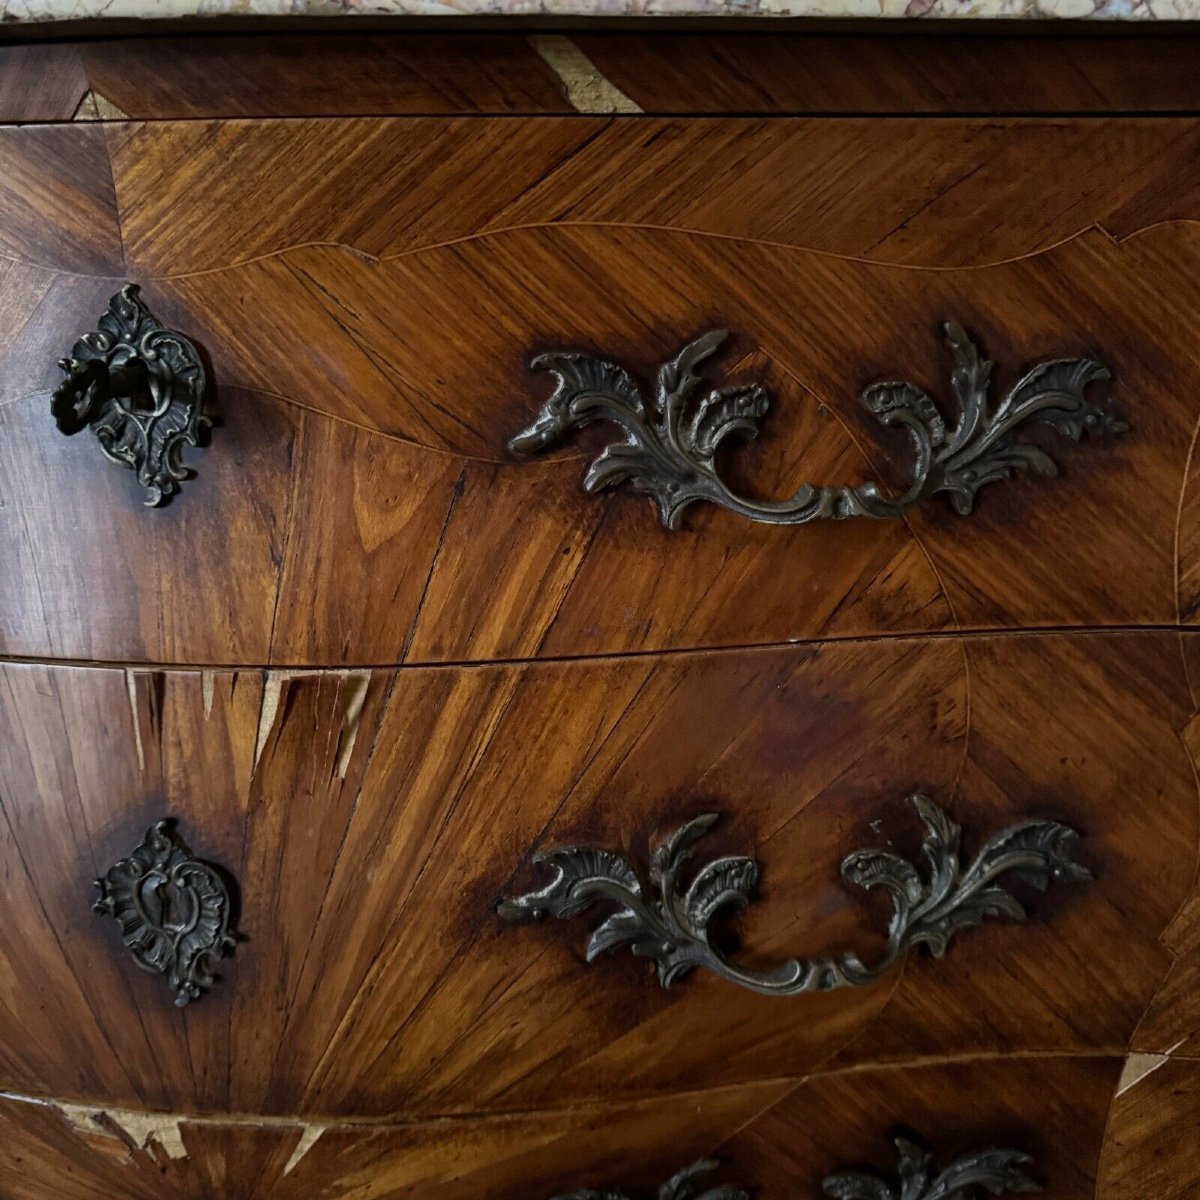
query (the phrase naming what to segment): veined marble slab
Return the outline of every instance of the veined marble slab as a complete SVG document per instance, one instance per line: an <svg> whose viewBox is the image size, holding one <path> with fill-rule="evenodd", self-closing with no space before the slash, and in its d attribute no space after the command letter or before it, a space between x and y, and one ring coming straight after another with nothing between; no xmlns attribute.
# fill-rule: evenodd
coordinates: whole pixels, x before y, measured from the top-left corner
<svg viewBox="0 0 1200 1200"><path fill-rule="evenodd" d="M621 17L634 16L873 18L927 17L972 19L1009 18L1138 21L1200 19L1200 0L0 0L0 22L39 22L91 19L154 19L214 16L421 16L428 17L522 15Z"/></svg>

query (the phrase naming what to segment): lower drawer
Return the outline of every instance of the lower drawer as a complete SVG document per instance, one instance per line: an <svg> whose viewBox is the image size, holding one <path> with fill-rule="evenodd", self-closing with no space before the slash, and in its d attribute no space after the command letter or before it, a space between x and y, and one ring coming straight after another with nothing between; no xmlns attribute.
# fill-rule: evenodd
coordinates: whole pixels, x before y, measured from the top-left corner
<svg viewBox="0 0 1200 1200"><path fill-rule="evenodd" d="M717 1165L702 1185L739 1184L755 1200L779 1196L817 1196L830 1173L871 1165L895 1186L900 1172L892 1139L899 1128L928 1145L937 1171L986 1146L1018 1150L1032 1161L1019 1167L1056 1200L1184 1200L1200 1167L1194 1132L1200 1112L1200 1061L1171 1060L1130 1087L1120 1058L1052 1056L885 1069L684 1094L652 1101L399 1125L297 1122L82 1110L78 1106L0 1099L0 1183L10 1200L93 1200L97 1196L209 1200L254 1196L267 1200L382 1200L417 1195L435 1200L535 1200L605 1185L619 1197L648 1197L675 1172L705 1157Z"/></svg>
<svg viewBox="0 0 1200 1200"><path fill-rule="evenodd" d="M0 847L6 920L0 925L0 1088L98 1103L189 1112L370 1117L506 1110L639 1097L803 1075L816 1067L1007 1052L1123 1052L1165 979L1181 980L1168 927L1194 886L1198 798L1186 733L1193 713L1178 633L898 640L563 663L347 673L149 672L5 664L0 699L0 790L8 828ZM533 851L589 845L645 861L649 846L702 811L723 816L696 848L697 864L722 855L753 855L762 878L746 911L713 927L729 959L750 969L853 949L870 963L882 955L888 904L838 877L842 858L867 846L891 849L928 875L910 793L931 796L963 829L964 863L997 833L1029 817L1065 822L1083 835L1077 853L1095 879L1036 893L1014 875L1002 883L1031 910L1026 924L990 917L956 935L943 959L916 950L870 985L788 998L759 994L704 969L661 988L650 963L623 950L585 963L588 917L512 926L497 917L495 903L545 882ZM133 849L148 826L169 815L194 852L237 880L235 925L243 936L212 989L181 1010L163 980L139 970L113 923L90 914L92 880ZM1154 1051L1180 1043L1196 1015L1185 1005L1154 1010Z"/></svg>

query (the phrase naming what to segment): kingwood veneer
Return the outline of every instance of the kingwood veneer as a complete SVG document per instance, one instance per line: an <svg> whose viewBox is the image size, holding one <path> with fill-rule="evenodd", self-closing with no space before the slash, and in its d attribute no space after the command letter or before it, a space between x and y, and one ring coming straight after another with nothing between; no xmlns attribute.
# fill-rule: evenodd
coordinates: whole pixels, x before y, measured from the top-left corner
<svg viewBox="0 0 1200 1200"><path fill-rule="evenodd" d="M609 1185L640 1195L699 1158L718 1157L717 1183L801 1196L856 1162L894 1171L896 1126L923 1134L941 1165L988 1145L1021 1152L1055 1200L1183 1198L1196 1189L1200 960L1197 791L1200 363L1188 319L1200 306L1200 142L1191 40L1017 41L594 36L579 44L651 117L572 116L553 73L522 37L362 37L16 45L1 51L0 116L0 148L0 1196L40 1199L528 1197ZM774 526L698 503L672 532L628 485L588 495L580 475L617 435L601 424L524 463L505 448L552 394L530 356L571 349L625 365L649 402L660 364L709 328L734 334L703 371L714 386L766 386L735 401L761 428L753 442L731 438L711 467L740 496L776 500L805 482L904 490L913 453L901 430L876 423L857 396L879 380L910 381L955 424L965 361L943 339L943 322L959 321L993 361L992 403L1045 360L1093 362L1066 391L1096 419L1078 444L1042 426L1019 431L1060 470L989 483L968 516L933 494L897 518ZM698 968L663 990L654 975L670 955L628 916L639 947L584 962L590 924L536 893L571 846L606 850L629 863L702 812L721 814L696 855L755 859L729 867L730 895L754 891L742 914L712 920L713 947L750 972L799 956L881 955L890 906L838 874L843 858L872 846L900 858L866 860L916 896L938 862L962 865L1025 820L1055 844L1031 875L1007 872L938 958L917 945L874 982L780 999ZM107 465L92 432L61 436L50 406L71 349L128 279L160 322L198 346L214 429L171 503L147 508L134 473ZM143 959L139 930L186 911L188 889L126 909L120 863L160 819L212 873L204 909L237 943L170 984L137 965L115 924L88 911L97 877ZM964 831L922 862L918 791ZM132 119L68 123L89 86ZM565 919L506 924L531 894Z"/></svg>

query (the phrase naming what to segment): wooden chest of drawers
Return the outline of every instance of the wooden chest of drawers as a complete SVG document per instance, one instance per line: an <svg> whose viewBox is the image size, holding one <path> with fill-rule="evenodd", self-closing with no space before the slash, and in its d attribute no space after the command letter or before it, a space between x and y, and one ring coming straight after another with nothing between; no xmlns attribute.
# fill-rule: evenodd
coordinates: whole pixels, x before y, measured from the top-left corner
<svg viewBox="0 0 1200 1200"><path fill-rule="evenodd" d="M1041 1184L1054 1200L1184 1198L1200 1188L1200 899L1196 898L1200 501L1194 459L1200 364L1188 320L1200 307L1200 127L1190 41L581 35L597 78L642 115L573 113L539 38L499 35L167 39L11 46L0 67L0 426L0 1194L7 1198L515 1198L611 1187L638 1196L709 1156L719 1172L672 1179L661 1200L686 1200L721 1181L769 1194L947 1200ZM103 122L69 121L86 90Z"/></svg>

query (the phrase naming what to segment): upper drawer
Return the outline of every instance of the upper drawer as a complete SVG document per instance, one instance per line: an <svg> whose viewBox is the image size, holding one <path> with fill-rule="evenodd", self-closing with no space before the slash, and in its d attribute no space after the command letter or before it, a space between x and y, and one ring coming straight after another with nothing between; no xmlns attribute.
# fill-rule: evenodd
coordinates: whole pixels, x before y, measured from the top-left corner
<svg viewBox="0 0 1200 1200"><path fill-rule="evenodd" d="M1167 624L1191 618L1198 543L1187 482L1200 372L1182 316L1200 307L1198 124L1185 120L606 120L583 118L222 121L5 131L0 143L0 559L0 652L107 660L222 663L371 664L615 653L965 627ZM1059 478L1026 474L983 488L969 517L932 495L901 520L821 520L799 527L765 525L702 503L671 533L627 486L588 496L580 487L585 461L621 432L605 425L535 462L512 461L505 443L533 420L551 389L526 369L535 352L581 350L623 363L650 393L658 366L705 329L731 329L730 351L705 365L715 386L761 382L772 395L756 441L723 446L720 472L737 494L776 500L806 482L904 489L913 454L902 431L879 426L857 397L877 380L909 380L956 421L953 360L939 330L957 320L993 359L993 404L1032 366L1058 357L1102 361L1116 381L1090 383L1086 395L1132 428L1077 444L1036 423L1019 431L1059 465ZM139 281L155 314L196 341L208 359L219 423L181 497L165 509L143 510L134 477L106 466L90 434L63 439L47 411L57 365L126 277Z"/></svg>

